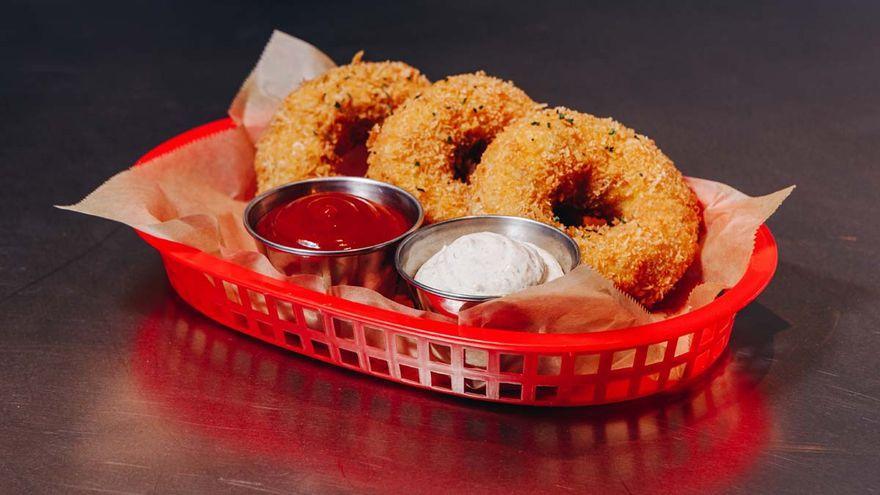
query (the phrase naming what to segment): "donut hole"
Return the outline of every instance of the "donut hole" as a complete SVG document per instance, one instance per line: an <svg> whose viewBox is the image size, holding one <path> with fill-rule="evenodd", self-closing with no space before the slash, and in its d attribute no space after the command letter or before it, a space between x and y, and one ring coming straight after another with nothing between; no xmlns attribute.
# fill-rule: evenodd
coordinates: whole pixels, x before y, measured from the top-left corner
<svg viewBox="0 0 880 495"><path fill-rule="evenodd" d="M550 196L552 212L556 221L567 227L599 228L620 223L622 216L620 211L612 204L592 192L589 170L565 177L557 188Z"/></svg>
<svg viewBox="0 0 880 495"><path fill-rule="evenodd" d="M339 123L337 134L335 137L333 169L340 175L349 176L365 176L367 169L367 161L368 153L366 142L370 131L376 122L368 119L356 119L358 120L343 121Z"/></svg>
<svg viewBox="0 0 880 495"><path fill-rule="evenodd" d="M560 202L553 205L552 210L555 218L558 222L567 227L574 227L597 228L608 225L614 225L619 223L619 217L614 210L603 205L592 205L578 204L574 202Z"/></svg>
<svg viewBox="0 0 880 495"><path fill-rule="evenodd" d="M480 162L483 154L489 143L487 139L479 138L471 138L455 147L452 163L453 178L458 181L466 184L470 184L470 177Z"/></svg>

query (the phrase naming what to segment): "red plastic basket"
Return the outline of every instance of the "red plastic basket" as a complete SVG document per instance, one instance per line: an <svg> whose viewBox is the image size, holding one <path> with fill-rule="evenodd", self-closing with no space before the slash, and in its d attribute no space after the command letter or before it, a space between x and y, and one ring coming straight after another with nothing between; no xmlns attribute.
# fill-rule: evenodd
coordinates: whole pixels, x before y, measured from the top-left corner
<svg viewBox="0 0 880 495"><path fill-rule="evenodd" d="M183 300L213 320L258 339L328 363L408 385L464 397L510 403L549 406L574 406L619 402L679 388L703 373L721 354L727 344L736 312L752 301L768 285L777 265L777 247L768 227L762 226L757 232L755 248L745 275L736 285L705 307L664 321L631 328L584 334L540 334L461 326L418 318L337 298L275 280L184 245L138 232L146 241L160 252L171 284ZM138 165L195 140L234 127L232 120L224 119L188 131L160 145L142 158Z"/></svg>

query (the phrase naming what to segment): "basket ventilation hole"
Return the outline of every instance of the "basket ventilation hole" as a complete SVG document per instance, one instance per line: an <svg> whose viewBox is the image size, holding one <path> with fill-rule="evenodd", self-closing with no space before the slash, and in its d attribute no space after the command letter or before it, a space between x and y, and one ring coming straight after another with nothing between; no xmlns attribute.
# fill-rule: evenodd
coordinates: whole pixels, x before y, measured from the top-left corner
<svg viewBox="0 0 880 495"><path fill-rule="evenodd" d="M670 369L669 376L669 380L680 380L684 375L686 368L687 363L682 363Z"/></svg>
<svg viewBox="0 0 880 495"><path fill-rule="evenodd" d="M431 372L431 386L448 390L452 390L452 385L451 376L441 373Z"/></svg>
<svg viewBox="0 0 880 495"><path fill-rule="evenodd" d="M418 368L413 367L402 364L399 364L400 376L402 379L418 383L420 382L419 376L419 372Z"/></svg>
<svg viewBox="0 0 880 495"><path fill-rule="evenodd" d="M316 310L305 307L302 309L306 327L312 330L320 332L324 332L324 325L322 315Z"/></svg>
<svg viewBox="0 0 880 495"><path fill-rule="evenodd" d="M542 375L559 375L561 370L561 356L538 356L538 365L537 374Z"/></svg>
<svg viewBox="0 0 880 495"><path fill-rule="evenodd" d="M641 394L651 393L657 390L659 386L659 373L654 373L642 377L640 381L638 392Z"/></svg>
<svg viewBox="0 0 880 495"><path fill-rule="evenodd" d="M601 355L597 354L588 354L586 355L579 355L575 357L574 364L574 373L578 375L583 375L596 374L598 370Z"/></svg>
<svg viewBox="0 0 880 495"><path fill-rule="evenodd" d="M430 361L435 362L442 363L447 365L451 365L451 348L448 346L435 343L431 342L429 345L429 357Z"/></svg>
<svg viewBox="0 0 880 495"><path fill-rule="evenodd" d="M349 366L360 367L359 357L357 353L353 351L346 349L339 348L340 357L341 361Z"/></svg>
<svg viewBox="0 0 880 495"><path fill-rule="evenodd" d="M278 318L287 322L296 323L296 319L295 314L293 307L289 302L279 300L275 300L275 304Z"/></svg>
<svg viewBox="0 0 880 495"><path fill-rule="evenodd" d="M389 366L387 361L373 357L369 357L369 362L370 370L376 373L380 373L386 375L390 374Z"/></svg>
<svg viewBox="0 0 880 495"><path fill-rule="evenodd" d="M302 341L299 335L285 332L284 336L285 342L288 346L298 348L302 348Z"/></svg>
<svg viewBox="0 0 880 495"><path fill-rule="evenodd" d="M484 350L464 348L464 354L463 359L465 368L486 370L488 361L488 353Z"/></svg>
<svg viewBox="0 0 880 495"><path fill-rule="evenodd" d="M464 392L470 394L483 396L487 396L486 389L486 381L472 378L464 378Z"/></svg>
<svg viewBox="0 0 880 495"><path fill-rule="evenodd" d="M402 335L396 335L396 350L398 355L414 358L418 358L418 344L415 338Z"/></svg>
<svg viewBox="0 0 880 495"><path fill-rule="evenodd" d="M505 354L501 353L499 357L499 367L501 372L522 374L524 365L524 356L515 354Z"/></svg>
<svg viewBox="0 0 880 495"><path fill-rule="evenodd" d="M554 399L557 395L557 386L541 385L535 387L535 400L540 401L544 401Z"/></svg>
<svg viewBox="0 0 880 495"><path fill-rule="evenodd" d="M507 399L521 399L522 388L521 384L509 383L499 383L499 397Z"/></svg>
<svg viewBox="0 0 880 495"><path fill-rule="evenodd" d="M633 366L636 352L635 349L630 349L628 350L617 351L613 354L612 361L611 369L614 370L627 368L631 368Z"/></svg>
<svg viewBox="0 0 880 495"><path fill-rule="evenodd" d="M239 295L237 286L224 280L222 283L227 299L232 302L236 304L241 305L240 295Z"/></svg>
<svg viewBox="0 0 880 495"><path fill-rule="evenodd" d="M350 340L352 341L355 340L354 327L351 321L333 318L333 324L336 336L341 339Z"/></svg>
<svg viewBox="0 0 880 495"><path fill-rule="evenodd" d="M690 349L693 338L693 334L688 334L680 337L677 342L675 351L674 356L677 357L688 352Z"/></svg>
<svg viewBox="0 0 880 495"><path fill-rule="evenodd" d="M330 351L329 346L325 343L316 340L312 340L311 342L315 354L326 358L330 358Z"/></svg>
<svg viewBox="0 0 880 495"><path fill-rule="evenodd" d="M268 315L268 309L267 305L266 298L263 294L248 289L247 291L249 298L251 307L256 311L260 312L264 314Z"/></svg>
<svg viewBox="0 0 880 495"><path fill-rule="evenodd" d="M265 337L274 338L275 336L274 328L271 324L258 320L257 321L257 325L261 334Z"/></svg>
<svg viewBox="0 0 880 495"><path fill-rule="evenodd" d="M386 345L385 333L383 330L366 326L363 329L365 342L367 346L379 349L386 350Z"/></svg>
<svg viewBox="0 0 880 495"><path fill-rule="evenodd" d="M654 364L660 362L664 360L667 347L668 347L667 342L664 341L659 343L653 344L648 347L646 357L645 364L648 365Z"/></svg>

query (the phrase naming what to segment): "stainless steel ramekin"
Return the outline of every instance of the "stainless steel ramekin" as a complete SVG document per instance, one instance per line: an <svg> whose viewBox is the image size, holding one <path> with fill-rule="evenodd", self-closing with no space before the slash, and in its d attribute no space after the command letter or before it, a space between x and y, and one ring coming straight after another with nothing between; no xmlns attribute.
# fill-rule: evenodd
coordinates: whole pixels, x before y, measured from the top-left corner
<svg viewBox="0 0 880 495"><path fill-rule="evenodd" d="M572 238L560 230L548 225L526 218L507 216L474 216L464 217L433 224L417 231L407 237L398 245L395 257L395 265L399 274L409 285L414 294L414 298L421 308L455 318L462 309L499 296L481 296L451 293L435 289L418 282L414 278L417 271L426 261L444 247L463 235L480 232L491 232L503 235L515 240L532 243L550 253L559 262L565 274L579 265L580 257L579 248Z"/></svg>
<svg viewBox="0 0 880 495"><path fill-rule="evenodd" d="M329 177L304 180L280 186L255 197L246 207L243 220L247 230L257 241L258 246L276 268L288 275L308 274L321 276L329 285L350 285L366 287L388 296L393 295L398 281L393 260L396 246L401 239L417 230L423 222L424 214L422 207L416 198L404 190L386 183L358 177ZM364 198L401 212L410 225L409 229L401 235L378 244L352 250L322 251L297 248L278 244L263 237L256 231L257 222L275 206L295 199L319 192L344 192Z"/></svg>

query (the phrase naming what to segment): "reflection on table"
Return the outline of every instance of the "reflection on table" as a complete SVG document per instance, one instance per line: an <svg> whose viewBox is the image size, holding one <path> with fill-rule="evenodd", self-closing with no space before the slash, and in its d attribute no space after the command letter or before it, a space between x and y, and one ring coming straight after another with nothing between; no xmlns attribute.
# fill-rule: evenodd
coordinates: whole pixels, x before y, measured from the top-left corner
<svg viewBox="0 0 880 495"><path fill-rule="evenodd" d="M769 435L769 414L754 386L754 376L729 353L693 387L679 394L602 407L567 409L547 409L480 403L415 390L341 370L244 337L195 313L175 298L146 320L133 349L133 370L137 392L146 401L158 404L162 415L173 427L222 443L223 447L326 477L342 477L357 489L381 487L383 491L403 492L441 486L447 491L478 491L537 490L550 487L559 490L606 486L633 491L694 492L725 484L746 469Z"/></svg>

